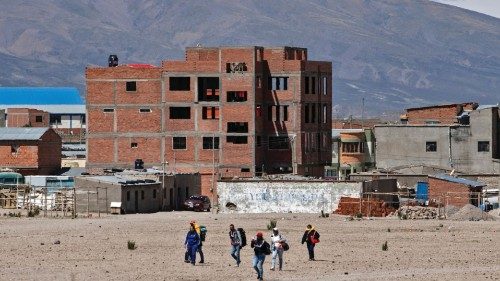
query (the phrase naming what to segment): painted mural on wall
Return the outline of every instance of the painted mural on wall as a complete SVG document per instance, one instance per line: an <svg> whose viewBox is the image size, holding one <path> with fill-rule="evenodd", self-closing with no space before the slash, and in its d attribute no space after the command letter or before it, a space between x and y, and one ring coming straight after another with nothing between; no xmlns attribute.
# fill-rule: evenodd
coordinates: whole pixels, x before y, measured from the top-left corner
<svg viewBox="0 0 500 281"><path fill-rule="evenodd" d="M314 182L288 182L278 181L274 182L270 181L266 182L242 182L218 182L218 186L219 202L221 207L220 212L261 213L318 213L322 211L329 212L336 209L341 196L359 196L360 190L360 183L354 183Z"/></svg>

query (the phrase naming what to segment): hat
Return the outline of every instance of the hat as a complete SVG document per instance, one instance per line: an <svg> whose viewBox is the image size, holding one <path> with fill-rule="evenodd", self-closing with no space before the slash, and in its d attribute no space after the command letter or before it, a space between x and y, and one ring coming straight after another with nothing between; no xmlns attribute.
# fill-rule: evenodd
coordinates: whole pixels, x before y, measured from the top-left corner
<svg viewBox="0 0 500 281"><path fill-rule="evenodd" d="M272 231L278 231L278 228L276 227L272 229L274 230Z"/></svg>
<svg viewBox="0 0 500 281"><path fill-rule="evenodd" d="M263 237L263 233L261 232L257 232L256 236L259 237Z"/></svg>

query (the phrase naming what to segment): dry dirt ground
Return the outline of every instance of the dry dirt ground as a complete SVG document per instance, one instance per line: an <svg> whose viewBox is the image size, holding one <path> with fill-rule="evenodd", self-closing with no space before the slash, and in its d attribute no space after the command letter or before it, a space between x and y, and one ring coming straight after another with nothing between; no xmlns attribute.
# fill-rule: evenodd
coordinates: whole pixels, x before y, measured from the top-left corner
<svg viewBox="0 0 500 281"><path fill-rule="evenodd" d="M0 280L257 280L251 264L253 250L248 246L242 250L242 264L238 269L229 254L228 227L230 223L246 229L249 239L258 231L265 231L268 241L269 235L266 226L270 219L278 219L278 225L290 242L290 250L285 253L284 271L270 271L270 256L266 257L264 279L269 280L500 280L500 221L479 222L445 221L436 220L404 221L396 219L382 219L355 221L346 221L340 216L325 218L310 214L221 214L182 212L162 212L164 213L69 219L53 218L16 218L0 217L0 245L1 255ZM208 227L208 233L204 248L207 263L194 266L183 262L184 251L183 244L188 222L193 219ZM317 245L316 254L317 261L309 262L305 245L299 243L307 223L315 225L321 235L321 242ZM127 240L136 241L136 250L127 250ZM382 243L388 241L388 251L382 251ZM57 239L61 244L54 244Z"/></svg>

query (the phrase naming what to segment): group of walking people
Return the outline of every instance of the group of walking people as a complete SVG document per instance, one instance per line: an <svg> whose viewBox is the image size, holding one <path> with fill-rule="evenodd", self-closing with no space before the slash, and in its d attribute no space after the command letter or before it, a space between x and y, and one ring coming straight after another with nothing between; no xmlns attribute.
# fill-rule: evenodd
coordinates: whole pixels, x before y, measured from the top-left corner
<svg viewBox="0 0 500 281"><path fill-rule="evenodd" d="M270 244L265 240L262 232L257 232L251 241L250 246L254 249L253 263L253 267L256 271L258 280L263 280L263 276L264 270L263 266L267 255L272 257L270 270L276 270L276 262L278 259L278 270L282 272L284 263L283 258L284 252L288 250L289 246L286 238L280 233L279 229L275 227L272 231L270 238ZM193 220L190 224L190 229L186 236L185 243L186 250L185 257L185 262L195 265L196 257L196 253L199 252L201 260L200 263L204 263L204 255L202 249L202 242L205 234L197 223ZM240 254L241 250L246 244L246 234L242 228L237 228L232 224L229 225L229 237L231 248L231 256L235 261L238 268L241 263ZM314 252L315 245L319 242L320 235L312 225L307 225L301 241L302 244L306 244L310 261L315 261Z"/></svg>

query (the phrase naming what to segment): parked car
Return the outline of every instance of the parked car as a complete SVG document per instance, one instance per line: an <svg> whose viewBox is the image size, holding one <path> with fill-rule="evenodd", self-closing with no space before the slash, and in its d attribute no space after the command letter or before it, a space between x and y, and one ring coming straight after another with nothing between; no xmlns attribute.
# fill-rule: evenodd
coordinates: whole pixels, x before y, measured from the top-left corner
<svg viewBox="0 0 500 281"><path fill-rule="evenodd" d="M200 195L193 195L186 199L184 203L184 210L203 211L210 211L211 207L210 199L206 196Z"/></svg>

